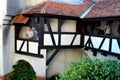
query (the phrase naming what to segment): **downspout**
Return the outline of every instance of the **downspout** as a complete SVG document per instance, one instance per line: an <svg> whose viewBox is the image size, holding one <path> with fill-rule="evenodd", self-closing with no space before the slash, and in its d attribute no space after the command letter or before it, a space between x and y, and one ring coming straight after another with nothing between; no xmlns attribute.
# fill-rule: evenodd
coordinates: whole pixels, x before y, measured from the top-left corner
<svg viewBox="0 0 120 80"><path fill-rule="evenodd" d="M91 5L80 17L82 19L89 13L95 4L95 3Z"/></svg>

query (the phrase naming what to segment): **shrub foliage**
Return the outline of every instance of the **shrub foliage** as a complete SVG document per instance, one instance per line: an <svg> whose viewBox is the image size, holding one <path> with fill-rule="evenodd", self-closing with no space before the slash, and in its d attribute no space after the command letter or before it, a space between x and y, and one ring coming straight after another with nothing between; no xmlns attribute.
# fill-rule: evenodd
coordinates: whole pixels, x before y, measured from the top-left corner
<svg viewBox="0 0 120 80"><path fill-rule="evenodd" d="M13 65L13 69L14 69L10 74L10 78L9 76L10 80L36 80L36 74L34 70L31 65L27 62L23 60L21 60L15 65Z"/></svg>
<svg viewBox="0 0 120 80"><path fill-rule="evenodd" d="M58 80L120 80L120 63L118 61L112 60L108 60L100 61L99 59L95 59L91 60L88 58L85 59L79 62L73 62L70 64L70 68L66 71L65 72L63 76L60 76L62 77Z"/></svg>

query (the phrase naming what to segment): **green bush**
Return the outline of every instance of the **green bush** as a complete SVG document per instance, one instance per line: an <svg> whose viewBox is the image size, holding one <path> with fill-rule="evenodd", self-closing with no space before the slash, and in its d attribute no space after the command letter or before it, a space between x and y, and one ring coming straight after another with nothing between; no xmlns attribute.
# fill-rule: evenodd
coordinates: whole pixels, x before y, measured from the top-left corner
<svg viewBox="0 0 120 80"><path fill-rule="evenodd" d="M66 71L65 72L63 76L60 76L62 77L58 80L120 80L120 63L118 61L112 60L108 60L100 61L99 59L95 59L91 60L88 58L85 59L79 62L73 62L70 64L70 68Z"/></svg>
<svg viewBox="0 0 120 80"><path fill-rule="evenodd" d="M13 65L13 69L14 69L10 74L10 78L9 76L10 80L36 80L36 74L34 70L31 65L27 62L23 60L21 60L15 65Z"/></svg>

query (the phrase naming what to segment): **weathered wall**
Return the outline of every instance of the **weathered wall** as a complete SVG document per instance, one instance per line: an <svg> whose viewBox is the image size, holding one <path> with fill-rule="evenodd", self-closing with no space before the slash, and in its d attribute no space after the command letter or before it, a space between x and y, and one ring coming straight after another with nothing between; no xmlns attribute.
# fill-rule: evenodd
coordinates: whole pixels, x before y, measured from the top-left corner
<svg viewBox="0 0 120 80"><path fill-rule="evenodd" d="M79 49L61 49L56 56L48 66L47 73L47 77L50 77L54 75L62 75L67 68L69 67L69 63L72 61L79 61L87 56L87 55L83 50ZM50 54L49 52L48 56Z"/></svg>
<svg viewBox="0 0 120 80"><path fill-rule="evenodd" d="M7 73L11 72L13 63L13 59L14 49L14 26L4 26L6 25L2 26L3 28L3 60L4 66L3 64L4 68L3 71L4 69L4 74L9 74Z"/></svg>
<svg viewBox="0 0 120 80"><path fill-rule="evenodd" d="M83 51L80 49L61 49L56 56L48 66L47 71L47 77L50 77L54 75L62 75L67 68L69 67L69 63L72 61L79 61L88 55ZM64 25L63 23L62 30L60 31L65 32L76 32L76 21L72 20L65 20ZM58 20L56 19L52 19L51 21L50 19L50 23L52 27L52 30L56 32L58 29L57 30L58 24ZM67 39L63 41L61 39L61 44L66 44L66 43L70 44L67 42L71 42L70 40L73 38L71 34L71 38L69 39ZM49 58L52 53L53 52L48 52L47 54L47 58ZM50 38L49 40L48 39L47 44L50 44L50 42L49 43L48 41L50 41ZM66 38L62 36L61 38L63 39L64 38ZM45 26L45 30L47 31L47 29ZM78 39L77 39L78 41L80 40ZM58 39L54 39L56 40ZM57 42L59 41L55 41Z"/></svg>
<svg viewBox="0 0 120 80"><path fill-rule="evenodd" d="M26 4L25 0L7 0L7 14L10 15L15 15L19 14L22 10L26 9Z"/></svg>
<svg viewBox="0 0 120 80"><path fill-rule="evenodd" d="M39 3L43 3L42 2L47 0L7 0L7 14L10 15L15 15L19 14L19 13L27 8L35 5Z"/></svg>
<svg viewBox="0 0 120 80"><path fill-rule="evenodd" d="M2 26L0 24L0 76L3 76L3 71L4 73L3 68L3 44L2 31Z"/></svg>

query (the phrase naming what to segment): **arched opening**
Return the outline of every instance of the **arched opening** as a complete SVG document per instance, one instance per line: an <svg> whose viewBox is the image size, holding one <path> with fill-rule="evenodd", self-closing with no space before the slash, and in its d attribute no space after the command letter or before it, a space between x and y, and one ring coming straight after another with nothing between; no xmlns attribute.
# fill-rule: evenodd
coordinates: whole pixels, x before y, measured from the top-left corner
<svg viewBox="0 0 120 80"><path fill-rule="evenodd" d="M36 73L31 65L31 63L30 65L27 61L23 60L19 60L14 66L13 64L13 70L10 74L10 78L9 76L10 80L15 80L13 79L20 80L32 80L36 79Z"/></svg>

